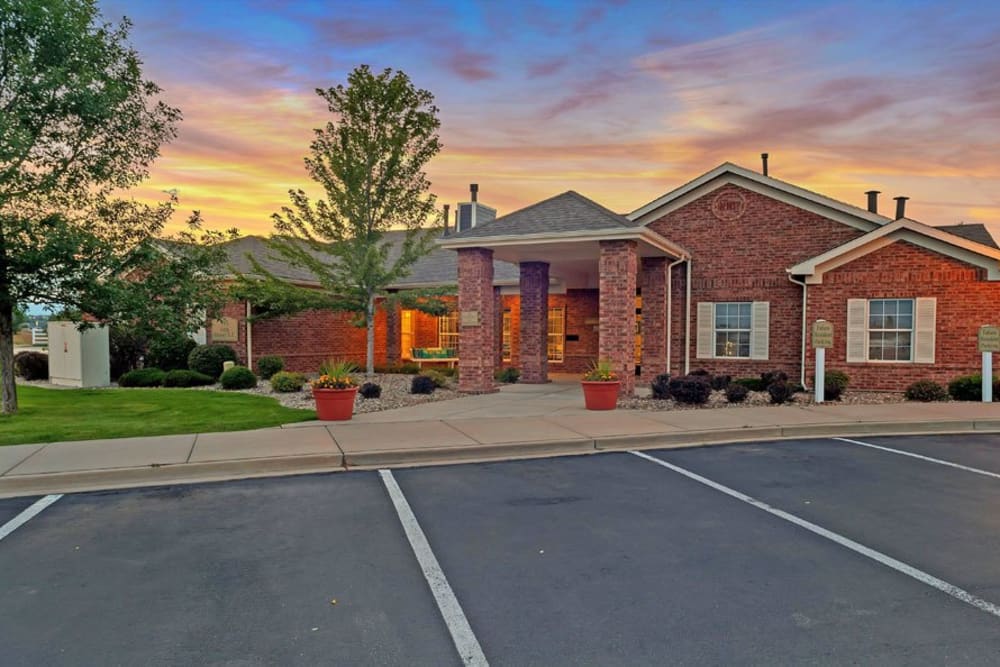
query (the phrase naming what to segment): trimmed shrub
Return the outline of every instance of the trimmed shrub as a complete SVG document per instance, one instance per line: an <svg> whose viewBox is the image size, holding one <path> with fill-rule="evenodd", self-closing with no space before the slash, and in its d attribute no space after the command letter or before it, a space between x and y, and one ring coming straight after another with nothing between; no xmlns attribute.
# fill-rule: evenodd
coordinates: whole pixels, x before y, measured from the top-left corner
<svg viewBox="0 0 1000 667"><path fill-rule="evenodd" d="M762 391L766 390L766 386L761 378L749 377L745 378L737 378L733 380L733 383L744 387L749 391Z"/></svg>
<svg viewBox="0 0 1000 667"><path fill-rule="evenodd" d="M671 379L668 384L669 395L677 402L687 404L704 404L711 395L711 386L707 375L689 375Z"/></svg>
<svg viewBox="0 0 1000 667"><path fill-rule="evenodd" d="M507 367L509 368L497 369L494 374L494 379L500 382L513 384L518 382L520 377L520 372L517 368L511 367Z"/></svg>
<svg viewBox="0 0 1000 667"><path fill-rule="evenodd" d="M951 381L948 386L948 393L954 400L961 401L982 401L982 377L980 373L974 375L961 376Z"/></svg>
<svg viewBox="0 0 1000 667"><path fill-rule="evenodd" d="M671 377L669 373L657 375L651 383L652 398L660 400L666 400L670 398L670 392L669 385Z"/></svg>
<svg viewBox="0 0 1000 667"><path fill-rule="evenodd" d="M250 369L242 366L235 366L222 373L219 379L223 389L230 390L249 389L257 386L257 377Z"/></svg>
<svg viewBox="0 0 1000 667"><path fill-rule="evenodd" d="M828 381L824 386L824 401L838 401L841 397L843 390L839 384L832 384Z"/></svg>
<svg viewBox="0 0 1000 667"><path fill-rule="evenodd" d="M209 345L198 345L191 351L188 357L188 368L218 379L222 374L224 361L238 361L235 350L226 344L211 344Z"/></svg>
<svg viewBox="0 0 1000 667"><path fill-rule="evenodd" d="M144 366L160 368L165 371L169 371L188 368L188 358L192 350L197 347L197 343L188 336L181 334L163 334L150 339L144 357Z"/></svg>
<svg viewBox="0 0 1000 667"><path fill-rule="evenodd" d="M710 377L711 375L708 370L701 368L703 369L697 369L689 373L690 376Z"/></svg>
<svg viewBox="0 0 1000 667"><path fill-rule="evenodd" d="M417 375L412 378L411 385L411 394L432 394L436 387L433 379L425 375Z"/></svg>
<svg viewBox="0 0 1000 667"><path fill-rule="evenodd" d="M772 403L777 404L782 404L791 400L797 388L795 385L786 381L773 381L767 388Z"/></svg>
<svg viewBox="0 0 1000 667"><path fill-rule="evenodd" d="M144 368L133 370L123 374L118 380L119 387L157 387L163 384L166 374L163 370L156 368Z"/></svg>
<svg viewBox="0 0 1000 667"><path fill-rule="evenodd" d="M730 383L725 389L726 399L731 403L740 403L744 402L749 392L749 390L743 385L735 383Z"/></svg>
<svg viewBox="0 0 1000 667"><path fill-rule="evenodd" d="M270 383L273 390L280 393L291 393L300 391L307 380L303 374L294 372L279 371L270 377Z"/></svg>
<svg viewBox="0 0 1000 667"><path fill-rule="evenodd" d="M163 387L186 387L205 386L214 384L215 380L209 376L198 372L184 369L175 369L166 373L162 383Z"/></svg>
<svg viewBox="0 0 1000 667"><path fill-rule="evenodd" d="M727 375L712 376L710 383L713 390L724 390L731 384L732 380L731 376Z"/></svg>
<svg viewBox="0 0 1000 667"><path fill-rule="evenodd" d="M382 389L378 383L366 382L359 387L359 394L366 399L375 399L380 398Z"/></svg>
<svg viewBox="0 0 1000 667"><path fill-rule="evenodd" d="M434 369L435 370L445 376L451 378L457 378L458 374L458 367L439 367Z"/></svg>
<svg viewBox="0 0 1000 667"><path fill-rule="evenodd" d="M381 374L400 374L415 375L419 373L421 369L419 365L411 363L404 363L393 365L377 366L373 367L375 372Z"/></svg>
<svg viewBox="0 0 1000 667"><path fill-rule="evenodd" d="M765 389L775 382L788 382L788 375L781 371L773 371L769 372L761 373L761 381Z"/></svg>
<svg viewBox="0 0 1000 667"><path fill-rule="evenodd" d="M421 372L419 376L430 378L434 384L435 388L445 388L448 384L448 377L437 370L433 369L429 369Z"/></svg>
<svg viewBox="0 0 1000 667"><path fill-rule="evenodd" d="M13 357L13 363L14 373L26 380L46 380L49 376L48 354L36 351L22 351Z"/></svg>
<svg viewBox="0 0 1000 667"><path fill-rule="evenodd" d="M849 385L849 377L845 372L837 370L827 370L825 373L825 387L827 388L833 385L837 386L841 391L845 390Z"/></svg>
<svg viewBox="0 0 1000 667"><path fill-rule="evenodd" d="M274 355L261 356L257 363L259 377L263 379L270 379L276 373L283 370L284 366L284 362L282 357Z"/></svg>
<svg viewBox="0 0 1000 667"><path fill-rule="evenodd" d="M948 397L948 393L943 386L938 383L931 380L918 380L907 387L905 394L907 400L924 402L943 401Z"/></svg>

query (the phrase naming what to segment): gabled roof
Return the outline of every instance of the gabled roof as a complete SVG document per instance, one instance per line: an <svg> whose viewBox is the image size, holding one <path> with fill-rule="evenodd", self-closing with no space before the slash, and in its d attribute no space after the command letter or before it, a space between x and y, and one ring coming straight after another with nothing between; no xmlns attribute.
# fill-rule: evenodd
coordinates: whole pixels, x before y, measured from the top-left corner
<svg viewBox="0 0 1000 667"><path fill-rule="evenodd" d="M630 229L636 227L635 223L576 192L571 190L500 217L486 223L450 236L449 239L458 239L529 235L542 233L551 234L608 230Z"/></svg>
<svg viewBox="0 0 1000 667"><path fill-rule="evenodd" d="M667 193L630 213L627 217L637 224L645 225L727 183L733 183L755 192L776 198L826 217L866 231L891 222L890 218L872 213L866 209L848 204L732 163L726 162L697 178Z"/></svg>
<svg viewBox="0 0 1000 667"><path fill-rule="evenodd" d="M961 223L956 225L949 225L937 226L937 229L942 229L950 233L975 242L995 248L1000 248L997 244L993 236L985 225L976 223Z"/></svg>
<svg viewBox="0 0 1000 667"><path fill-rule="evenodd" d="M807 284L820 284L824 273L855 260L890 244L902 240L979 267L986 269L988 280L1000 280L1000 249L953 234L938 227L934 227L906 218L901 218L821 254L789 268L787 272L792 275L805 276Z"/></svg>

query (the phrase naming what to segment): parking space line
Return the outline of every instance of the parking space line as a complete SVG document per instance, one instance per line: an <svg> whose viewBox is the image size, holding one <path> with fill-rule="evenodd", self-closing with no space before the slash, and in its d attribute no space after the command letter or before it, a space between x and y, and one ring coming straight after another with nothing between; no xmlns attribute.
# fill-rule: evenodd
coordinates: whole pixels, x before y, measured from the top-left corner
<svg viewBox="0 0 1000 667"><path fill-rule="evenodd" d="M789 513L771 506L761 501L683 468L639 451L629 451L634 455L666 468L713 489L807 530L912 578L924 584L939 590L984 612L1000 617L1000 607L965 590L885 554Z"/></svg>
<svg viewBox="0 0 1000 667"><path fill-rule="evenodd" d="M61 498L63 494L51 494L40 499L3 525L0 529L0 540L4 539L21 526Z"/></svg>
<svg viewBox="0 0 1000 667"><path fill-rule="evenodd" d="M915 453L851 439L838 437L833 439L835 440L909 457L966 471L998 479L1000 479L1000 474L944 460L926 456Z"/></svg>
<svg viewBox="0 0 1000 667"><path fill-rule="evenodd" d="M420 525L390 469L380 469L379 473L391 499L409 542L437 604L461 659L465 666L488 667L488 662L462 608L438 562Z"/></svg>

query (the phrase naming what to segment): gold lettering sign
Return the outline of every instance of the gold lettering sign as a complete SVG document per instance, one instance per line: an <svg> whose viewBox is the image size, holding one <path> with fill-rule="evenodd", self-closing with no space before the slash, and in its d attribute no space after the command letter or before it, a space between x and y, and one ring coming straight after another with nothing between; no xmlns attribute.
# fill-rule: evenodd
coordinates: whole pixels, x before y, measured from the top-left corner
<svg viewBox="0 0 1000 667"><path fill-rule="evenodd" d="M224 317L218 320L213 320L211 324L211 337L213 342L238 342L238 319L229 317Z"/></svg>
<svg viewBox="0 0 1000 667"><path fill-rule="evenodd" d="M833 343L834 329L832 323L824 320L818 320L813 324L812 337L812 346L817 349L821 348L825 349L833 347Z"/></svg>
<svg viewBox="0 0 1000 667"><path fill-rule="evenodd" d="M480 323L480 315L479 311L461 311L460 316L460 322L462 327L478 326Z"/></svg>
<svg viewBox="0 0 1000 667"><path fill-rule="evenodd" d="M978 347L980 352L1000 352L1000 326L981 326L978 332Z"/></svg>

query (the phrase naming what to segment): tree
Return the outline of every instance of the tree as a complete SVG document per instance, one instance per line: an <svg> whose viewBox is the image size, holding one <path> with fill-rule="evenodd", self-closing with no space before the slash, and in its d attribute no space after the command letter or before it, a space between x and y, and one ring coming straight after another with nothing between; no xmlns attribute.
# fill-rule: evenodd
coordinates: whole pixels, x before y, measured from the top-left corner
<svg viewBox="0 0 1000 667"><path fill-rule="evenodd" d="M441 148L437 132L440 124L430 91L417 89L405 73L388 69L376 75L365 65L352 70L345 85L315 91L324 99L334 119L316 131L304 164L311 178L322 187L325 197L314 201L302 189L288 191L292 203L273 215L275 230L267 245L288 263L310 271L320 283L320 290L297 287L275 276L250 257L255 276L241 276L235 295L251 299L266 318L312 309L328 309L358 313L367 329L366 366L368 375L374 372L374 323L377 298L388 297L432 313L447 313L448 306L437 297L451 290L408 290L390 295L388 287L408 275L414 263L429 252L440 227L427 224L435 212L435 199L423 168ZM392 229L406 230L396 244L385 236Z"/></svg>
<svg viewBox="0 0 1000 667"><path fill-rule="evenodd" d="M144 180L163 143L175 138L180 112L159 100L160 88L143 78L139 56L128 42L130 22L104 23L93 0L0 0L0 365L3 414L16 413L17 399L12 366L13 311L17 303L62 303L99 319L138 321L147 316L168 319L170 285L156 280L181 261L166 253L153 253L154 243L174 209L174 200L152 207L121 197L126 190ZM190 253L208 259L213 250L205 248ZM143 282L126 279L134 275L148 276ZM201 240L189 235L180 241Z"/></svg>

